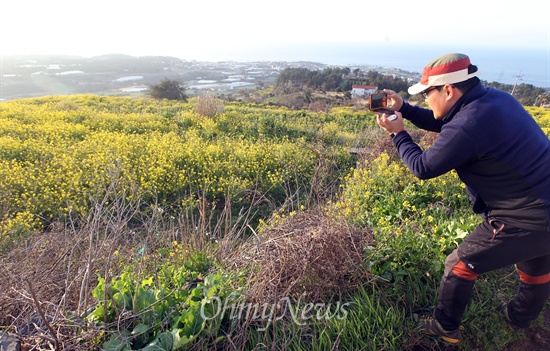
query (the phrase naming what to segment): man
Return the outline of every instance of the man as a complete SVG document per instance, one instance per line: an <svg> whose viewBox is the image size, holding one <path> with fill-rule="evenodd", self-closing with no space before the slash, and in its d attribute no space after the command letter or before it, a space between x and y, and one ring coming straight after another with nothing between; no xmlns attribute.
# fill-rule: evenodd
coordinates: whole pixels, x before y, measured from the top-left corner
<svg viewBox="0 0 550 351"><path fill-rule="evenodd" d="M462 336L461 320L477 277L486 272L515 264L520 278L519 290L512 300L502 305L502 311L509 326L515 329L526 328L541 312L550 293L550 141L535 121L511 94L491 88L485 88L477 77L477 69L466 55L454 53L442 56L432 61L424 68L421 81L409 88L410 95L422 93L431 110L408 104L393 91L387 90L388 98L393 104L389 109L399 117L391 121L385 114L377 116L378 124L391 134L399 155L411 172L420 179L434 178L454 169L464 183L473 203L473 211L483 216L484 220L446 259L444 275L441 280L437 304L433 316L423 317L419 321L425 334L439 337L453 344L458 343ZM427 151L421 150L404 128L403 117L420 128L440 133L438 138Z"/></svg>

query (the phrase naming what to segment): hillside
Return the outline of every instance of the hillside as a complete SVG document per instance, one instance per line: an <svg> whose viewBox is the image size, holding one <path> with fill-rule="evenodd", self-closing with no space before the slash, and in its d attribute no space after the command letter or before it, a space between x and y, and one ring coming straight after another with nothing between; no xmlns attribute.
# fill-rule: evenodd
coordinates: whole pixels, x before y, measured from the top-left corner
<svg viewBox="0 0 550 351"><path fill-rule="evenodd" d="M154 56L136 57L124 55L107 55L87 58L68 56L10 56L2 57L1 64L2 71L0 95L0 101L39 96L76 94L93 94L123 96L140 96L149 84L155 84L165 77L182 82L188 87L190 95L196 95L202 90L214 89L229 96L234 89L272 85L279 71L287 67L307 67L311 69L321 68L326 65L304 62L293 63L279 62L208 62L186 61L172 57L160 57Z"/></svg>
<svg viewBox="0 0 550 351"><path fill-rule="evenodd" d="M209 117L199 114L197 97L186 102L87 95L68 95L16 100L0 103L0 265L0 329L21 339L23 349L106 350L255 350L263 347L276 350L451 350L421 335L411 321L410 313L433 306L445 257L480 220L472 213L464 188L454 171L429 182L418 180L401 164L386 134L377 127L373 114L358 106L340 106L317 112L250 103L219 101L217 113ZM515 351L519 347L546 347L550 341L549 309L525 335L509 331L495 308L494 289L510 296L515 292L515 276L512 268L488 274L476 283L476 291L465 317L466 337L458 350ZM530 113L550 136L550 114L547 109L528 107ZM422 147L429 147L436 136L410 128Z"/></svg>
<svg viewBox="0 0 550 351"><path fill-rule="evenodd" d="M303 81L299 78L291 84L290 90L295 90L299 84L299 92L306 93L311 90L317 94L326 92L349 91L352 84L366 83L403 92L406 96L405 91L410 82L419 80L420 76L419 72L410 72L400 69L368 65L352 66L334 66L313 62L290 62L274 61L252 62L211 62L185 61L172 57L151 56L137 57L125 55L106 55L88 58L72 56L33 56L5 56L0 59L1 76L0 81L0 101L24 98L57 95L88 94L111 96L122 96L143 97L149 85L158 83L161 79L166 78L180 82L186 86L188 96L197 96L211 94L230 100L270 103L301 109L311 104L311 97L285 92L289 82L285 82L284 75L289 72L308 72L317 76L314 81L310 79ZM529 84L509 85L493 82L483 82L487 85L511 92L522 104L540 106L549 102L548 91ZM341 97L337 95L321 99L312 106L316 111L322 109L326 106L342 105ZM337 75L322 77L325 71L346 72L346 78ZM339 89L325 83L335 78L341 81ZM256 93L266 88L275 87L268 96Z"/></svg>

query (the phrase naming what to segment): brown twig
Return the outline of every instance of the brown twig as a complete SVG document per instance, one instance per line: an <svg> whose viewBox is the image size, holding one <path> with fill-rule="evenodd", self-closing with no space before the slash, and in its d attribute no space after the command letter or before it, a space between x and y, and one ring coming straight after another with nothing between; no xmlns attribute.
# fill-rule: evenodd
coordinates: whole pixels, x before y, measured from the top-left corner
<svg viewBox="0 0 550 351"><path fill-rule="evenodd" d="M55 344L55 348L56 350L60 350L59 345L59 341L58 339L55 331L50 324L45 316L37 297L35 293L31 283L28 277L23 278L26 282L28 286L39 314L44 322L46 326L52 335L54 339Z"/></svg>

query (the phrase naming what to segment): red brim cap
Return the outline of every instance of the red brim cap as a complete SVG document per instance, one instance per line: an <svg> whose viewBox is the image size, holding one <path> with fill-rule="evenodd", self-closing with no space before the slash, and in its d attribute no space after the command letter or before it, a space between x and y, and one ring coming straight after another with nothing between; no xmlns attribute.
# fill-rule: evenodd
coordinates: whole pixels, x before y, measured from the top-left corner
<svg viewBox="0 0 550 351"><path fill-rule="evenodd" d="M408 88L408 91L410 95L418 94L430 87L437 86L442 86L448 84L452 84L465 81L475 76L477 76L478 72L468 73L468 69L470 65L470 60L467 55L456 53L452 53L441 56L427 64L423 71L422 77L420 82Z"/></svg>

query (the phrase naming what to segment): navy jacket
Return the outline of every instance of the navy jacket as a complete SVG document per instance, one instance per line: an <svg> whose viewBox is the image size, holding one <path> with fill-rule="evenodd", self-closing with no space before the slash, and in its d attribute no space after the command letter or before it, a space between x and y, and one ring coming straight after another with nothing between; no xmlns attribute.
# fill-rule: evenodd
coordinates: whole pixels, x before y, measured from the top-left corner
<svg viewBox="0 0 550 351"><path fill-rule="evenodd" d="M424 151L414 142L406 131L397 134L393 139L401 158L414 175L422 179L433 178L455 169L460 178L466 185L467 192L472 199L474 212L496 218L507 224L526 229L550 231L550 141L533 118L514 97L507 93L493 88L486 88L480 83L462 96L444 119L438 120L434 119L432 111L405 103L399 112L419 128L440 133L438 138L428 150Z"/></svg>

